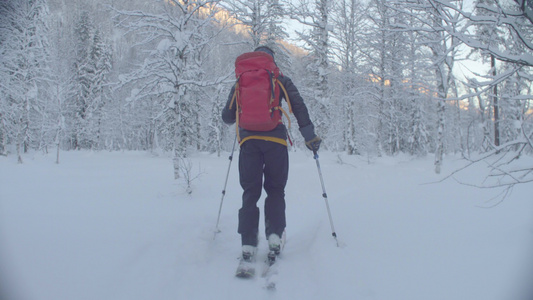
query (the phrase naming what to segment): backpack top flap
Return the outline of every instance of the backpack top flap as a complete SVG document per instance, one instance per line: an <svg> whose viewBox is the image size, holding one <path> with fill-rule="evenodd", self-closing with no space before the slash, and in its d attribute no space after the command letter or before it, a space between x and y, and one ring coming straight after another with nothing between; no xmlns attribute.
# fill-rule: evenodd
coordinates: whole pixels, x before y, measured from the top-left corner
<svg viewBox="0 0 533 300"><path fill-rule="evenodd" d="M275 63L273 57L268 54L264 52L257 51L245 53L237 57L235 64L235 74L238 79L243 73L249 71L263 69L269 70L273 75L276 79L279 75L279 69Z"/></svg>

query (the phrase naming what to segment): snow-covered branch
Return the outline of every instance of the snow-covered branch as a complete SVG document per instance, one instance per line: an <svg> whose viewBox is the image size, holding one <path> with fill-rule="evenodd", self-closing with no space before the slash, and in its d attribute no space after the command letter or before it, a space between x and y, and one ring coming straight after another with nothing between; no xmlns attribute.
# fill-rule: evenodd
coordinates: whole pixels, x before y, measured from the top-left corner
<svg viewBox="0 0 533 300"><path fill-rule="evenodd" d="M432 3L437 3L447 9L457 12L466 19L470 21L462 32L456 32L448 30L449 34L460 40L469 47L490 53L502 61L509 62L531 67L533 66L533 45L531 32L533 24L525 24L523 21L524 15L516 11L502 9L500 6L495 7L485 4L478 4L476 8L482 10L492 13L492 14L477 15L471 12L466 11L455 5L451 1L435 0L431 0ZM496 27L506 28L514 33L517 39L516 42L526 48L530 52L524 52L520 54L514 54L507 50L502 50L501 48L481 40L477 35L470 34L470 27L475 26L480 24L489 25Z"/></svg>

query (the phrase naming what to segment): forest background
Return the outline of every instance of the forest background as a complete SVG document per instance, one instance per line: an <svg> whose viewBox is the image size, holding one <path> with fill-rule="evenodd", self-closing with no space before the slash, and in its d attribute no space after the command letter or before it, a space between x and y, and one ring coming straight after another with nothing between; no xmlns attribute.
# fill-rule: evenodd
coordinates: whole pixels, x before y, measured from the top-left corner
<svg viewBox="0 0 533 300"><path fill-rule="evenodd" d="M324 139L323 149L371 158L406 153L415 156L435 155L435 172L439 173L446 153L461 154L475 163L488 158L495 158L490 176L498 179L490 186L506 186L533 181L533 167L505 167L522 155L531 155L533 143L532 97L533 63L533 2L521 0L426 1L408 0L313 0L278 1L274 0L153 0L92 0L13 0L0 2L0 155L15 155L21 164L27 151L56 152L59 164L61 151L80 150L144 150L172 152L175 178L182 176L191 168L187 158L191 152L204 151L218 153L231 150L235 136L235 128L221 123L220 114L235 80L233 63L237 56L260 45L267 45L276 51L276 60L284 74L292 78L306 102L318 134ZM291 134L295 150L304 146L298 131L293 128ZM482 68L468 69L472 60Z"/></svg>

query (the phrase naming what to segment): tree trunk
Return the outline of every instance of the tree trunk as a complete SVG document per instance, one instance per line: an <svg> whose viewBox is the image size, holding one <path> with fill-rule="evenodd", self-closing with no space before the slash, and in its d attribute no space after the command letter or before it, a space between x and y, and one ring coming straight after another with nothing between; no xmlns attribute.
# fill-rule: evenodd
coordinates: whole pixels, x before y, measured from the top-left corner
<svg viewBox="0 0 533 300"><path fill-rule="evenodd" d="M493 93L492 97L493 101L493 108L494 114L493 112L494 122L494 144L496 147L500 146L500 142L499 117L499 108L498 93L498 89L497 84L494 84L493 89ZM493 79L497 76L496 64L496 60L494 55L491 55L491 64Z"/></svg>

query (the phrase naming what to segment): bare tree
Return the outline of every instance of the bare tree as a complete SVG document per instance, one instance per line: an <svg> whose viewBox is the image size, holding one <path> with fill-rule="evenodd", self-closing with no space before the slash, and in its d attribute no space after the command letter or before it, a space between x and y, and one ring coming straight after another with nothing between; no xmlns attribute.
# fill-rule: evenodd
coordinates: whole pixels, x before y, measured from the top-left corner
<svg viewBox="0 0 533 300"><path fill-rule="evenodd" d="M522 156L533 152L532 142L533 132L531 121L525 117L513 117L514 128L519 130L516 135L506 142L501 141L501 133L498 123L502 121L501 109L502 99L509 99L520 107L516 102L523 102L522 107L528 107L532 98L531 89L533 58L533 23L527 18L527 1L488 1L484 0L476 1L474 13L466 11L451 1L431 0L440 12L451 11L463 17L468 21L461 31L450 30L450 27L442 28L451 36L472 48L489 54L491 62L491 73L486 82L472 81L474 89L479 93L490 92L495 110L492 116L496 124L494 128L494 145L492 150L475 159L470 159L472 164L486 163L489 168L487 179L488 184L480 185L486 187L507 187L507 191L517 184L531 182L531 174L533 174L533 166L523 166L516 162ZM509 86L510 81L513 86L513 92L502 94L495 88L500 85ZM508 67L497 73L496 71L497 61ZM452 20L448 15L440 13L442 20L448 22ZM482 34L472 28L481 28ZM513 80L521 77L523 81ZM499 104L493 101L498 100Z"/></svg>
<svg viewBox="0 0 533 300"><path fill-rule="evenodd" d="M197 104L201 96L200 87L217 83L208 78L201 67L210 44L219 29L215 27L218 0L203 0L201 1L170 1L161 4L159 12L151 13L140 11L123 11L117 10L119 23L129 33L137 34L141 39L139 46L145 47L149 54L138 68L123 78L123 87L135 87L132 91L132 99L139 101L156 101L160 110L155 116L161 119L172 142L171 146L174 153L174 172L175 178L180 178L181 161L186 155L187 148L197 142L198 133L197 128L199 120Z"/></svg>
<svg viewBox="0 0 533 300"><path fill-rule="evenodd" d="M329 83L331 46L330 35L330 31L334 28L329 20L331 13L332 1L324 0L299 0L289 4L288 13L290 17L305 26L304 30L295 32L299 38L307 44L307 47L310 52L308 57L310 62L307 67L309 86L307 87L311 92L307 100L310 107L311 117L315 119L315 124L321 131L328 132L329 122L324 122L324 116L328 116L329 112L328 107L330 104L331 96ZM314 114L321 117L314 118Z"/></svg>
<svg viewBox="0 0 533 300"><path fill-rule="evenodd" d="M332 15L331 22L335 28L332 32L332 47L334 56L336 57L340 68L338 84L340 93L331 101L334 103L333 108L338 108L331 112L338 117L333 119L338 121L337 129L333 131L342 132L342 138L343 144L340 149L345 149L349 155L360 154L359 144L363 138L361 137L363 128L368 128L369 123L362 113L363 98L364 82L361 78L360 74L361 70L359 66L361 59L361 55L358 43L362 38L367 7L358 0L343 0L335 3L332 8Z"/></svg>
<svg viewBox="0 0 533 300"><path fill-rule="evenodd" d="M1 151L5 153L5 144L7 140L12 140L15 144L19 163L23 162L22 153L27 152L32 144L39 145L37 136L43 119L38 117L43 111L43 107L46 100L45 96L46 76L48 71L49 57L47 51L47 43L48 29L47 25L48 5L46 0L36 0L22 3L14 3L14 1L1 1L0 6L0 34L1 38L0 49L0 109L3 113L0 119L2 129L0 134L4 144Z"/></svg>
<svg viewBox="0 0 533 300"><path fill-rule="evenodd" d="M250 39L252 50L261 45L266 45L276 50L277 46L277 42L287 37L286 32L282 25L283 13L282 7L277 0L225 0L220 3L231 13L231 15L237 20L237 24L244 27Z"/></svg>

